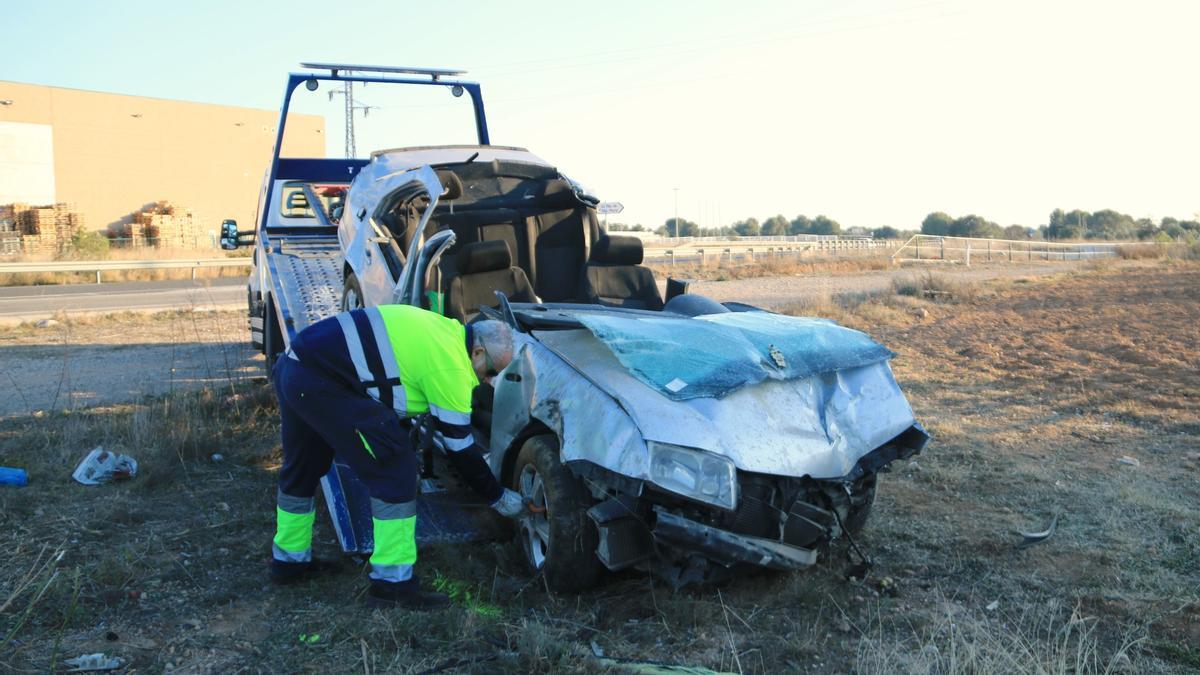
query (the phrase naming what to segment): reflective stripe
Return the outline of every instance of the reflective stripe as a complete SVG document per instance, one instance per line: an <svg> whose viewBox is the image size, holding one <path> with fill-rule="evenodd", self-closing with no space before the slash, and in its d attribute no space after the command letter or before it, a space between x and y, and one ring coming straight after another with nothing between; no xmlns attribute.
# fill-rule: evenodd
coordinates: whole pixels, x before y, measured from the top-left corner
<svg viewBox="0 0 1200 675"><path fill-rule="evenodd" d="M380 520L392 520L415 517L417 511L416 500L398 503L390 503L374 498L370 499L371 510L373 518Z"/></svg>
<svg viewBox="0 0 1200 675"><path fill-rule="evenodd" d="M447 450L458 452L471 447L474 443L474 438L470 435L463 438L456 438L447 436L438 431L436 435L441 437L443 444Z"/></svg>
<svg viewBox="0 0 1200 675"><path fill-rule="evenodd" d="M342 313L335 315L343 333L349 354L354 365L360 382L369 382L375 380L367 366L366 357L358 331L350 314L346 313ZM367 387L367 394L378 401L379 395L378 387Z"/></svg>
<svg viewBox="0 0 1200 675"><path fill-rule="evenodd" d="M395 565L380 565L372 564L372 570L368 576L372 579L388 582L400 582L407 581L412 578L412 571L413 567L411 564Z"/></svg>
<svg viewBox="0 0 1200 675"><path fill-rule="evenodd" d="M416 562L417 556L415 537L415 516L405 518L387 519L373 518L374 549L370 560L373 570L382 566L401 565L411 565Z"/></svg>
<svg viewBox="0 0 1200 675"><path fill-rule="evenodd" d="M371 447L367 440L360 431L356 430L356 432L358 435L366 452L370 455L372 459L378 460Z"/></svg>
<svg viewBox="0 0 1200 675"><path fill-rule="evenodd" d="M279 490L277 493L277 507L290 514L304 515L315 511L315 497L309 497L307 498L288 495Z"/></svg>
<svg viewBox="0 0 1200 675"><path fill-rule="evenodd" d="M315 510L303 514L291 513L277 506L277 531L273 540L274 546L283 552L298 555L307 555L311 549L313 530L313 525L315 521Z"/></svg>
<svg viewBox="0 0 1200 675"><path fill-rule="evenodd" d="M400 368L395 356L394 350L389 339L386 325L377 307L366 308L365 313L369 320L384 369L386 380L400 380ZM392 387L393 397L393 408L401 415L405 415L407 411L407 403L405 390L403 384L396 384Z"/></svg>
<svg viewBox="0 0 1200 675"><path fill-rule="evenodd" d="M440 420L453 425L469 426L471 421L470 416L470 412L461 412L449 410L436 405L430 404L429 407L431 413Z"/></svg>
<svg viewBox="0 0 1200 675"><path fill-rule="evenodd" d="M305 550L300 552L290 552L282 550L277 544L273 544L273 558L281 562L298 563L311 562L311 548Z"/></svg>

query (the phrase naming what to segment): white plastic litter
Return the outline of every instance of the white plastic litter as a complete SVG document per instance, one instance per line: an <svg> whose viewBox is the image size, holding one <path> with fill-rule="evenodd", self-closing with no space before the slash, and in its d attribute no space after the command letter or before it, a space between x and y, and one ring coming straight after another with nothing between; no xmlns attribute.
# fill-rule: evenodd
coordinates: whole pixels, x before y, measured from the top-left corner
<svg viewBox="0 0 1200 675"><path fill-rule="evenodd" d="M85 485L97 485L116 480L132 479L137 474L137 461L131 457L105 451L102 446L97 446L86 456L73 473L72 477L78 482Z"/></svg>
<svg viewBox="0 0 1200 675"><path fill-rule="evenodd" d="M125 662L123 658L119 657L110 657L102 653L93 653L66 660L64 664L74 667L69 672L100 671L106 671L119 669L123 667Z"/></svg>

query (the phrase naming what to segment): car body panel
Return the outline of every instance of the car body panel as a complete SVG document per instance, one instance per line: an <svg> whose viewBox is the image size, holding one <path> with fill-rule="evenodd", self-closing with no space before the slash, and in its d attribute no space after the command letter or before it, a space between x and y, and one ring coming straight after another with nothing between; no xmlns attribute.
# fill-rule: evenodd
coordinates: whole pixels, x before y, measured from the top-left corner
<svg viewBox="0 0 1200 675"><path fill-rule="evenodd" d="M861 457L903 432L916 421L886 362L789 381L771 380L738 389L726 397L672 401L640 381L625 369L608 348L587 330L536 331L533 336L548 350L571 365L571 373L543 364L548 358L542 350L529 350L535 368L553 371L554 379L540 378L536 400L542 400L584 374L587 382L601 391L558 397L560 407L578 400L587 402L571 411L586 418L579 423L585 428L609 430L615 416L627 413L644 439L704 450L729 457L739 470L795 477L832 478L847 475ZM577 459L587 459L616 472L641 479L647 478L644 441L631 448L610 439L600 454L578 452ZM590 402L607 397L617 404L616 412Z"/></svg>

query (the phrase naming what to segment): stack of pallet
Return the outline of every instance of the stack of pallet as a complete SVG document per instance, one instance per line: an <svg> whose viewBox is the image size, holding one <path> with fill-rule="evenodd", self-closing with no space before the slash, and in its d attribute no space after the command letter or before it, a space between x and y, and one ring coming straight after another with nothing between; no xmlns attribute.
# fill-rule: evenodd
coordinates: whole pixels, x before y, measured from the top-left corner
<svg viewBox="0 0 1200 675"><path fill-rule="evenodd" d="M132 223L116 223L109 226L106 232L112 246L124 248L141 248L146 244L142 233L142 226L136 226Z"/></svg>
<svg viewBox="0 0 1200 675"><path fill-rule="evenodd" d="M21 242L16 220L16 212L13 205L0 205L0 256L16 255L21 253Z"/></svg>
<svg viewBox="0 0 1200 675"><path fill-rule="evenodd" d="M14 253L19 252L36 255L55 255L70 247L75 234L83 228L83 216L64 203L35 207L22 203L0 206L0 253Z"/></svg>
<svg viewBox="0 0 1200 675"><path fill-rule="evenodd" d="M200 218L189 209L182 208L161 200L150 208L134 215L134 223L140 227L141 233L147 242L159 248L186 249L198 248L207 245L203 226Z"/></svg>

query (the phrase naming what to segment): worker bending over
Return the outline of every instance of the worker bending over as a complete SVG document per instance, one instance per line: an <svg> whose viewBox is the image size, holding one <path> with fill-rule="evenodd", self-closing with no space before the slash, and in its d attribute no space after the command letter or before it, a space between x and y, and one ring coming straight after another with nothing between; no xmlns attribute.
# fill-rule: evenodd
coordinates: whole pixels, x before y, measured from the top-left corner
<svg viewBox="0 0 1200 675"><path fill-rule="evenodd" d="M327 566L311 558L312 529L315 518L314 498L321 477L327 473L335 456L350 466L369 491L374 535L368 604L425 609L445 606L449 599L443 594L421 590L412 569L417 557L415 535L418 459L409 439L413 416L429 411L453 465L474 491L484 496L495 510L507 517L519 516L524 507L518 494L500 486L470 433L471 394L482 378L493 377L512 360L513 344L510 327L498 321L481 321L465 327L456 320L408 305L388 305L345 312L317 323L300 333L277 363L273 375L280 408L283 460L277 495L277 526L270 569L273 581L287 583L324 570Z"/></svg>

